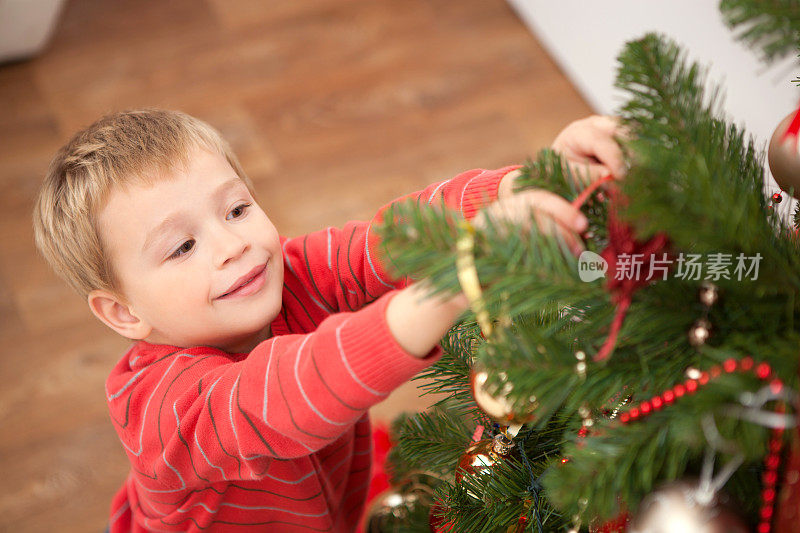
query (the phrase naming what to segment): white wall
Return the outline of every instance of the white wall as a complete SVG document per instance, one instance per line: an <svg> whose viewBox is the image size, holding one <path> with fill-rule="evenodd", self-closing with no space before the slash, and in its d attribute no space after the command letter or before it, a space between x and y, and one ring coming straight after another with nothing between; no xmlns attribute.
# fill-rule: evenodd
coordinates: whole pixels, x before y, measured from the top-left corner
<svg viewBox="0 0 800 533"><path fill-rule="evenodd" d="M760 58L759 51L734 39L734 33L724 23L715 0L508 0L592 107L600 114L613 114L626 99L625 94L613 86L617 68L616 58L627 41L639 38L651 30L665 34L678 42L687 53L689 59L709 68L709 80L722 87L727 118L744 127L756 140L756 146L764 150L777 124L783 117L797 108L800 90L791 80L800 75L800 63L795 56L799 51L768 67ZM780 191L777 185L769 175L767 193ZM782 214L791 210L790 202L784 200L780 205Z"/></svg>

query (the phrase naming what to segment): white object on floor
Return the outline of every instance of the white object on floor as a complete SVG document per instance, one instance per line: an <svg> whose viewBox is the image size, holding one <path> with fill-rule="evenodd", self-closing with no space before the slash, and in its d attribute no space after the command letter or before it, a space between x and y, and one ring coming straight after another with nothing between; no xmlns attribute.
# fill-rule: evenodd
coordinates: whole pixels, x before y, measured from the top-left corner
<svg viewBox="0 0 800 533"><path fill-rule="evenodd" d="M0 62L23 59L33 56L41 50L46 44L58 19L64 0L0 0Z"/></svg>

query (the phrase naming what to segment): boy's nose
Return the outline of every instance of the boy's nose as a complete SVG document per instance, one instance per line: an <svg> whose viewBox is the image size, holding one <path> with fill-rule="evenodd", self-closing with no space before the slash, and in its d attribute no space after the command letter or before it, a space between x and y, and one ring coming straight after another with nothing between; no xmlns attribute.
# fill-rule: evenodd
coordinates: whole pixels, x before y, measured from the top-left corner
<svg viewBox="0 0 800 533"><path fill-rule="evenodd" d="M216 268L222 268L230 262L234 261L240 257L248 250L250 246L247 240L233 231L227 230L217 231L215 251L216 256L214 262Z"/></svg>

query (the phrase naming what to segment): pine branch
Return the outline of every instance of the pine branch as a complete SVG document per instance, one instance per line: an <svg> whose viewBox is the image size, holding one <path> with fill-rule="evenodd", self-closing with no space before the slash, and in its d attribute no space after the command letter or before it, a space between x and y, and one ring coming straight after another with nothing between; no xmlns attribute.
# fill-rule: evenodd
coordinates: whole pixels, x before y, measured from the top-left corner
<svg viewBox="0 0 800 533"><path fill-rule="evenodd" d="M700 427L711 412L721 435L749 459L728 484L727 490L757 506L759 460L763 458L768 429L731 416L742 392L757 392L764 384L750 375L726 374L697 393L632 425L604 419L622 394L640 401L674 386L690 366L701 369L746 355L768 363L787 388L798 390L797 353L800 336L795 318L800 302L800 239L789 239L775 217L766 215L762 193L763 157L744 133L719 117L720 90L706 87L704 69L686 62L684 53L671 41L652 34L629 44L620 56L618 84L632 96L621 112L634 137L625 144L633 165L621 187L629 202L620 215L632 224L640 240L660 232L668 233L672 253L760 254L760 271L756 279L715 278L720 300L709 308L697 300L702 278L686 279L673 275L636 290L611 358L597 364L591 360L607 337L616 308L603 280L583 284L578 278L576 260L559 240L494 221L476 235L475 262L491 317L511 320L497 324L487 340L482 338L470 312L443 342L444 357L425 374L425 390L450 395L434 413L406 419L395 459L409 468L434 466L448 481L476 422L488 424L473 402L468 379L473 357L489 370L488 388L496 395L501 389L518 411L538 402L526 448L535 477L547 471L539 508L547 532L562 529L587 501L584 516L614 517L619 507L618 494L631 507L661 482L696 474L701 456L710 445ZM402 275L431 278L439 291L459 291L455 268L455 245L461 234L459 213L407 205L394 210L380 229L395 269ZM493 531L511 526L529 508L530 477L515 455L492 470L492 474L441 485L438 494L447 501L446 517L461 531ZM541 187L573 199L578 192L557 154L544 150L524 168L521 187ZM601 251L606 244L607 205L595 198L584 207L594 235L587 240L587 249ZM712 335L702 347L691 346L687 333L700 316L712 323ZM597 422L590 437L578 442L576 436L586 409ZM585 351L585 373L576 368L576 351ZM571 457L566 466L553 459L562 453Z"/></svg>
<svg viewBox="0 0 800 533"><path fill-rule="evenodd" d="M452 474L454 467L467 445L474 428L470 428L464 420L447 412L440 408L434 408L429 411L408 416L399 421L395 432L399 435L398 446L391 449L390 462L393 466L392 478L401 479L410 472L418 470L429 471L443 477Z"/></svg>
<svg viewBox="0 0 800 533"><path fill-rule="evenodd" d="M710 445L702 427L704 418L713 413L712 422L726 441L752 464L757 465L765 453L769 436L769 429L735 418L731 406L739 405L739 396L743 390L756 390L761 387L754 376L724 375L692 396L684 396L677 405L666 407L643 420L625 425L612 421L600 422L593 435L584 439L576 439L562 448L569 461L549 470L543 479L548 495L565 514L572 514L581 512L581 499L586 498L585 516L611 519L619 513L621 504L631 508L661 483L699 473L688 468L692 464L699 465L704 452ZM731 455L720 452L722 459L730 459Z"/></svg>
<svg viewBox="0 0 800 533"><path fill-rule="evenodd" d="M736 37L751 46L760 48L765 62L771 62L800 48L800 5L794 0L721 0L720 5L720 10L727 25L738 32Z"/></svg>

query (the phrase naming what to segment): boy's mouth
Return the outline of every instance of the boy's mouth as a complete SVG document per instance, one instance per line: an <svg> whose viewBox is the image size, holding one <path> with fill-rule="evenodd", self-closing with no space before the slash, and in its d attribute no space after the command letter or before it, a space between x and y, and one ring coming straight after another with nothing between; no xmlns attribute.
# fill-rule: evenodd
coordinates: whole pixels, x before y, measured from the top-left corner
<svg viewBox="0 0 800 533"><path fill-rule="evenodd" d="M246 274L238 279L234 284L229 287L228 290L216 299L220 299L238 296L245 296L258 291L263 285L265 281L265 277L266 263L257 266L252 269Z"/></svg>

